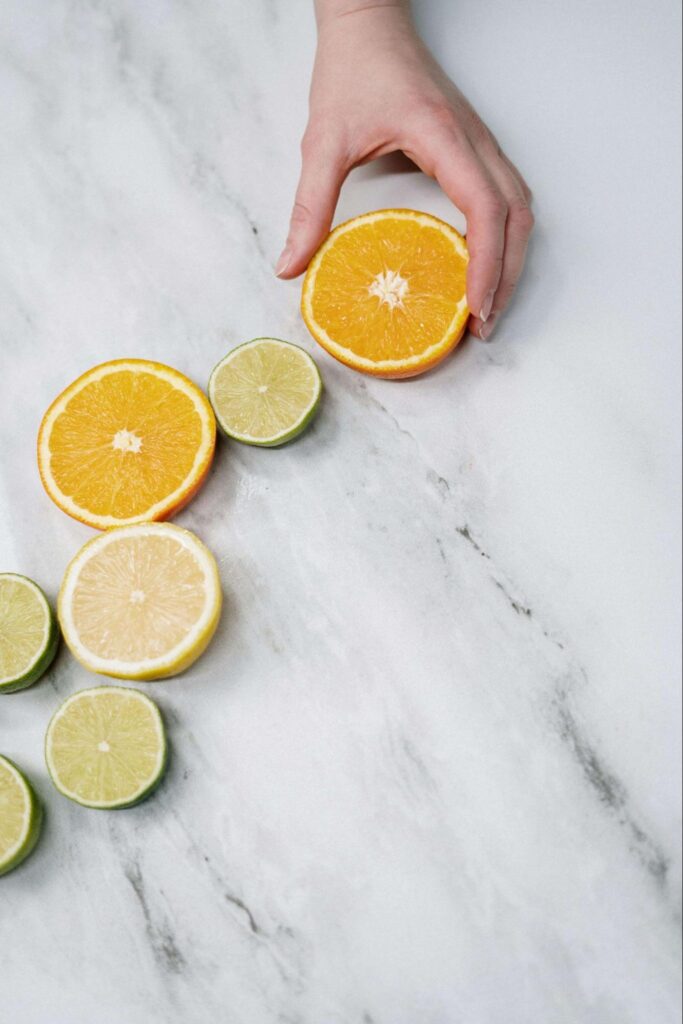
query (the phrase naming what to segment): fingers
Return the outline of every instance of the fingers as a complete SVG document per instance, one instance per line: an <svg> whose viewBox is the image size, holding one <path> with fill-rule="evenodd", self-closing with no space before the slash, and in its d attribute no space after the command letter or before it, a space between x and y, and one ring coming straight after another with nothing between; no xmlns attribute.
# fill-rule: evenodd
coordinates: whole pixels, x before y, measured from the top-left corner
<svg viewBox="0 0 683 1024"><path fill-rule="evenodd" d="M467 215L467 236L470 259L467 276L467 300L471 311L470 330L484 340L488 339L514 292L524 266L529 238L534 225L534 219L530 209L531 193L519 171L500 150L490 133L481 125L474 137L452 128L430 135L428 146L424 146L424 135L414 136L405 151L428 173L436 178L446 194ZM276 267L277 276L289 279L301 274L330 229L342 184L353 163L337 139L330 134L314 131L309 127L302 143L302 171L293 209L287 242Z"/></svg>
<svg viewBox="0 0 683 1024"><path fill-rule="evenodd" d="M467 292L468 304L473 314L483 322L490 313L503 270L507 213L507 205L497 183L466 140L457 142L451 137L449 144L440 144L435 166L435 176L447 195L467 216L467 238L470 257L467 278Z"/></svg>
<svg viewBox="0 0 683 1024"><path fill-rule="evenodd" d="M287 241L275 269L276 276L286 279L296 277L304 271L311 258L330 229L341 187L349 169L349 165L343 151L337 142L308 130L302 143L302 170L291 218Z"/></svg>
<svg viewBox="0 0 683 1024"><path fill-rule="evenodd" d="M504 163L518 183L524 197L530 206L533 198L531 190L516 166L502 151L498 151L498 156Z"/></svg>
<svg viewBox="0 0 683 1024"><path fill-rule="evenodd" d="M487 317L473 316L469 328L483 340L487 340L491 335L498 318L508 304L515 290L524 266L529 239L534 225L534 219L530 208L531 192L516 168L502 153L489 154L488 165L506 203L507 211L503 264L501 274L490 311Z"/></svg>
<svg viewBox="0 0 683 1024"><path fill-rule="evenodd" d="M467 216L467 238L470 257L467 280L467 297L471 313L470 330L484 340L489 338L498 319L510 300L523 269L529 238L535 222L530 207L531 193L518 170L500 150L488 132L484 131L473 144L462 134L450 132L448 138L442 137L433 150L434 175L448 196Z"/></svg>

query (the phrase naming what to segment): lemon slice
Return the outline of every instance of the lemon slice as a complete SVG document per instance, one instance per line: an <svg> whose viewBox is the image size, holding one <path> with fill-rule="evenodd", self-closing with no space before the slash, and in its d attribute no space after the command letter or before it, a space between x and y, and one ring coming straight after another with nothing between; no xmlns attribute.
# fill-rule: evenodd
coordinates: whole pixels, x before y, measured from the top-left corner
<svg viewBox="0 0 683 1024"><path fill-rule="evenodd" d="M317 411L322 392L322 381L314 360L302 349L290 343L272 338L259 338L234 348L213 370L209 384L209 398L220 426L228 436L244 443L269 447L283 444L293 439L305 429Z"/></svg>
<svg viewBox="0 0 683 1024"><path fill-rule="evenodd" d="M125 679L149 680L170 677L188 668L205 650L217 627L221 609L221 590L216 562L209 550L191 532L167 523L147 523L117 528L88 541L67 568L58 600L58 615L65 639L74 656L90 671Z"/></svg>
<svg viewBox="0 0 683 1024"><path fill-rule="evenodd" d="M13 762L0 755L0 877L17 867L26 859L33 850L39 838L42 822L42 809L30 784L26 778Z"/></svg>
<svg viewBox="0 0 683 1024"><path fill-rule="evenodd" d="M55 618L43 591L32 581L18 574L2 573L0 577L0 694L22 690L36 682L45 672L54 658L58 644L58 630Z"/></svg>
<svg viewBox="0 0 683 1024"><path fill-rule="evenodd" d="M59 708L49 724L46 737L46 762L53 783L64 796L87 807L102 809L115 809L134 805L150 795L162 778L166 764L167 752L164 726L158 707L140 691L114 686L104 686L75 693Z"/></svg>

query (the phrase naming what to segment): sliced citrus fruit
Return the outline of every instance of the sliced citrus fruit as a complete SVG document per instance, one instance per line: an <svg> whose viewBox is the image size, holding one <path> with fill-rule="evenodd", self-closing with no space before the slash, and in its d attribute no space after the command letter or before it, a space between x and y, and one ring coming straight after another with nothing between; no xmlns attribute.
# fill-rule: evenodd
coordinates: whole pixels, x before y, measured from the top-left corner
<svg viewBox="0 0 683 1024"><path fill-rule="evenodd" d="M130 523L168 518L186 504L199 489L209 470L215 446L215 420L209 403L202 391L180 372L158 363L136 359L122 359L99 365L78 378L54 401L43 418L38 439L38 461L41 478L50 497L64 512L96 528L103 529Z"/></svg>
<svg viewBox="0 0 683 1024"><path fill-rule="evenodd" d="M68 565L58 599L58 614L64 637L75 658L91 671L125 679L150 680L172 676L188 668L206 648L218 624L222 601L218 570L212 554L194 534L171 524L149 523L123 527L101 534L86 544Z"/></svg>
<svg viewBox="0 0 683 1024"><path fill-rule="evenodd" d="M102 809L114 809L133 806L151 794L162 778L167 760L167 747L162 717L156 704L137 690L114 686L104 686L78 692L66 700L51 719L46 736L46 763L54 785L64 796L87 807Z"/></svg>
<svg viewBox="0 0 683 1024"><path fill-rule="evenodd" d="M0 755L0 877L17 867L26 859L33 850L39 838L42 822L42 808L31 785L23 774L13 762Z"/></svg>
<svg viewBox="0 0 683 1024"><path fill-rule="evenodd" d="M341 225L332 232L312 260L303 283L302 315L314 338L337 359L355 369L380 377L406 377L420 374L437 364L455 347L463 335L469 314L466 297L467 246L463 237L450 225L426 213L392 209L366 214Z"/></svg>
<svg viewBox="0 0 683 1024"><path fill-rule="evenodd" d="M219 424L228 436L244 443L261 446L277 446L291 440L304 430L317 411L322 391L322 381L315 363L309 354L296 345L274 338L258 338L234 348L213 370L209 384L209 397Z"/></svg>
<svg viewBox="0 0 683 1024"><path fill-rule="evenodd" d="M43 592L34 582L20 575L9 573L0 573L0 694L22 690L36 682L45 672L53 660L57 651L59 634L55 617Z"/></svg>

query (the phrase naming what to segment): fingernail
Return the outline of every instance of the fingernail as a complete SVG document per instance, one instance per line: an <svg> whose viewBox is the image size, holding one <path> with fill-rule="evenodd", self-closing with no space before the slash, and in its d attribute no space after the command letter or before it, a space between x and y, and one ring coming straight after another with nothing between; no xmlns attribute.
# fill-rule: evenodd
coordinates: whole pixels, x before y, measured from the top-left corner
<svg viewBox="0 0 683 1024"><path fill-rule="evenodd" d="M479 316L479 317L484 323L488 318L492 309L495 296L495 290L491 290L485 297Z"/></svg>
<svg viewBox="0 0 683 1024"><path fill-rule="evenodd" d="M480 326L479 336L482 341L487 341L490 337L494 329L496 322L496 317L493 316Z"/></svg>
<svg viewBox="0 0 683 1024"><path fill-rule="evenodd" d="M286 247L280 256L275 267L275 275L279 277L286 271L291 262L292 257L292 253L289 247Z"/></svg>

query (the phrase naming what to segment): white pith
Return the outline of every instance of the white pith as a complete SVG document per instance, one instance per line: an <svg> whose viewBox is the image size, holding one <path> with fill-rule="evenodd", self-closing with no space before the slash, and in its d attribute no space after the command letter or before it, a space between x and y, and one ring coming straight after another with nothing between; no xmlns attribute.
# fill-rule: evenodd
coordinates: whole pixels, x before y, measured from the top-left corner
<svg viewBox="0 0 683 1024"><path fill-rule="evenodd" d="M221 602L220 585L215 560L206 547L188 531L168 523L148 523L124 527L102 534L86 544L68 566L59 597L59 616L64 636L77 658L93 671L125 678L141 675L161 673L171 670L191 653L208 629ZM206 597L201 615L182 640L161 657L129 661L102 658L82 644L73 620L72 605L80 571L94 553L100 552L123 536L135 537L154 535L170 535L192 553L203 572ZM133 590L131 597L142 592Z"/></svg>
<svg viewBox="0 0 683 1024"><path fill-rule="evenodd" d="M316 364L310 355L298 346L273 338L258 338L236 347L214 368L210 378L208 391L210 400L219 421L224 430L233 438L249 443L273 443L294 433L307 417L318 400L322 388L322 384ZM216 409L217 402L216 395L216 383L220 370L231 363L237 354L249 349L257 347L264 343L289 350L295 349L299 352L311 370L311 374L316 386L312 399L308 406L301 414L297 420L285 430L277 434L267 437L263 437L237 432L228 424L223 421L220 414ZM258 389L260 393L265 393L268 389L268 385L261 385Z"/></svg>
<svg viewBox="0 0 683 1024"><path fill-rule="evenodd" d="M199 389L176 372L172 372L160 365L144 361L123 360L110 364L106 364L84 375L86 379L79 378L62 393L49 410L42 426L39 441L39 459L48 492L56 496L61 507L76 518L103 529L161 518L180 501L187 490L187 481L196 479L211 449L213 439L212 418ZM51 472L51 456L49 444L54 423L67 407L71 399L89 384L111 374L125 371L149 373L173 385L192 401L202 423L202 439L196 453L192 468L186 479L169 495L165 497L138 516L122 519L107 515L96 515L78 505L60 489ZM120 430L117 435L129 432ZM130 434L134 438L138 435Z"/></svg>
<svg viewBox="0 0 683 1024"><path fill-rule="evenodd" d="M1 573L0 578L10 579L32 591L38 600L44 612L44 627L42 639L40 646L32 661L27 665L23 667L18 675L0 677L0 687L8 683L16 681L29 674L44 655L49 639L51 624L51 612L45 596L37 585L27 578L11 573Z"/></svg>
<svg viewBox="0 0 683 1024"><path fill-rule="evenodd" d="M136 454L140 452L142 447L142 439L133 432L123 429L117 432L113 438L112 445L112 449Z"/></svg>
<svg viewBox="0 0 683 1024"><path fill-rule="evenodd" d="M26 811L24 817L24 827L16 843L8 850L0 864L0 868L2 868L13 860L27 841L30 831L32 818L31 814L32 800L29 788L25 780L15 767L6 759L0 755L0 761L17 782L24 796Z"/></svg>
<svg viewBox="0 0 683 1024"><path fill-rule="evenodd" d="M323 244L312 260L305 282L303 298L303 307L307 321L314 325L322 340L322 344L343 362L348 361L355 367L364 368L376 373L380 371L390 373L394 370L404 372L412 366L421 366L440 353L444 346L444 340L452 337L456 332L467 309L466 294L456 305L452 320L441 339L418 354L399 360L388 359L376 361L359 355L352 350L338 344L316 320L313 314L312 301L316 276L324 256L340 236L361 226L387 219L387 213L394 219L416 222L438 230L450 241L456 253L467 263L469 259L467 248L462 238L447 224L427 214L398 210L383 210L362 216L337 227Z"/></svg>
<svg viewBox="0 0 683 1024"><path fill-rule="evenodd" d="M85 697L91 698L93 694L112 692L117 694L126 693L131 700L139 700L152 710L158 737L160 741L154 770L132 795L126 795L126 804L132 804L141 796L146 793L158 778L164 764L166 745L165 733L159 709L151 700L137 690L113 686L103 686L77 692L67 699L54 715L48 727L45 752L48 768L52 779L58 789L62 794L79 803L83 803L82 798L75 792L62 784L52 754L52 736L54 727L73 703ZM104 809L118 806L117 801L88 801L85 806Z"/></svg>
<svg viewBox="0 0 683 1024"><path fill-rule="evenodd" d="M368 289L369 293L379 299L381 304L386 304L392 309L403 306L403 301L409 289L408 281L401 276L397 271L385 270L376 275Z"/></svg>

